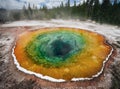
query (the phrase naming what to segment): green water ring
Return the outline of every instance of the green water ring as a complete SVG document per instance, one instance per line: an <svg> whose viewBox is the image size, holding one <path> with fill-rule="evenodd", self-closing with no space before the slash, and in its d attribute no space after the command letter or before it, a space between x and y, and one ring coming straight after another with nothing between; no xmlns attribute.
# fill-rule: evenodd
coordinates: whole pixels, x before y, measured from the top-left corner
<svg viewBox="0 0 120 89"><path fill-rule="evenodd" d="M36 63L40 65L42 65L46 67L59 67L68 63L69 63L69 64L73 62L75 60L70 60L71 57L78 53L82 53L80 52L84 49L85 45L85 39L82 35L75 33L71 31L55 31L53 32L49 32L41 34L38 35L33 38L31 42L29 42L25 48L27 50L25 50L28 56L29 57Z"/></svg>

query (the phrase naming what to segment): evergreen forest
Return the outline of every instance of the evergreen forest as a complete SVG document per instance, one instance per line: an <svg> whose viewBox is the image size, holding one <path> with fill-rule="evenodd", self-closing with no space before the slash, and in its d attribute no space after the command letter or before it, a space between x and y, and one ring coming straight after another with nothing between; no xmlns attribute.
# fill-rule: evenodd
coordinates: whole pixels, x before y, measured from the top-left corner
<svg viewBox="0 0 120 89"><path fill-rule="evenodd" d="M44 5L43 7L38 9L35 5L31 6L29 3L28 7L24 6L23 5L23 9L19 10L7 10L3 8L0 8L0 23L4 23L8 21L25 20L41 20L58 19L71 19L88 20L92 20L101 23L105 23L109 24L118 25L120 26L120 2L117 1L119 0L113 0L115 1L111 3L110 0L103 0L102 4L101 2L100 4L99 0L85 0L82 4L78 4L77 5L76 0L74 0L74 5L72 6L70 5L71 1L69 0L65 3L61 2L60 6L56 7L51 8L53 9L46 8L48 7Z"/></svg>

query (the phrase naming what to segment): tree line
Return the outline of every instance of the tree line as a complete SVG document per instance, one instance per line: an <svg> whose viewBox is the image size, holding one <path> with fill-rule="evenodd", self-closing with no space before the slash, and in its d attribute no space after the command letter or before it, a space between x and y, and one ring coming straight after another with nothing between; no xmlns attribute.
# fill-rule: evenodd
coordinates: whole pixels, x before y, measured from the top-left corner
<svg viewBox="0 0 120 89"><path fill-rule="evenodd" d="M28 7L23 6L23 9L21 10L17 10L7 11L2 10L2 14L0 11L0 22L19 20L26 20L24 19L33 20L33 19L36 20L53 19L75 19L86 20L88 19L93 20L100 23L107 23L111 24L120 25L120 2L117 1L119 0L114 0L114 2L110 2L110 0L103 0L102 4L101 2L100 4L99 0L87 0L85 1L81 4L77 5L76 0L74 0L74 5L72 6L70 5L71 1L69 0L64 4L65 3L61 2L60 6L52 8L53 9L46 8L48 7L44 5L43 7L39 9L35 6L33 4L32 8L30 4L29 3Z"/></svg>

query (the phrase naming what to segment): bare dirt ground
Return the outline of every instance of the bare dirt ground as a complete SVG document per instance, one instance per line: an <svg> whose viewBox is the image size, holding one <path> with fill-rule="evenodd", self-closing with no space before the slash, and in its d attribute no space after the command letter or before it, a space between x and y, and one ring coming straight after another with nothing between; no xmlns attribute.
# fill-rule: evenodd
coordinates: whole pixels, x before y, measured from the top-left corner
<svg viewBox="0 0 120 89"><path fill-rule="evenodd" d="M49 21L18 21L6 24L2 24L0 27L0 89L120 89L120 28L116 26L113 26L104 24L100 24L90 21L83 21L65 20L51 20ZM14 61L12 55L12 49L14 46L17 39L17 36L23 32L28 30L32 30L40 28L44 28L46 27L66 27L79 28L88 30L96 32L105 36L108 42L113 46L114 50L113 54L107 63L102 74L97 78L92 79L92 80L73 82L67 81L69 82L58 83L52 82L45 80L39 78L33 75L30 75L20 71L16 66L14 63Z"/></svg>

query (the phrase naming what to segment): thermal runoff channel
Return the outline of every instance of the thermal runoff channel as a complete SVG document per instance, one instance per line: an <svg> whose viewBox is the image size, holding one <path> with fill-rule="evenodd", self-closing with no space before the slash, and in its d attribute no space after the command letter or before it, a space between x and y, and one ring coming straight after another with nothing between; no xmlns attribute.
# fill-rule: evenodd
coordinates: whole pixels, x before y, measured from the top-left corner
<svg viewBox="0 0 120 89"><path fill-rule="evenodd" d="M29 31L25 32L19 36L14 49L14 54L20 66L25 69L31 71L35 73L40 74L43 76L48 76L55 79L71 80L74 78L84 78L91 78L99 73L102 69L104 64L102 63L107 60L106 59L110 53L112 49L110 45L106 43L106 41L104 37L99 34L85 30L70 28L47 28L43 29L40 29L32 31Z"/></svg>

